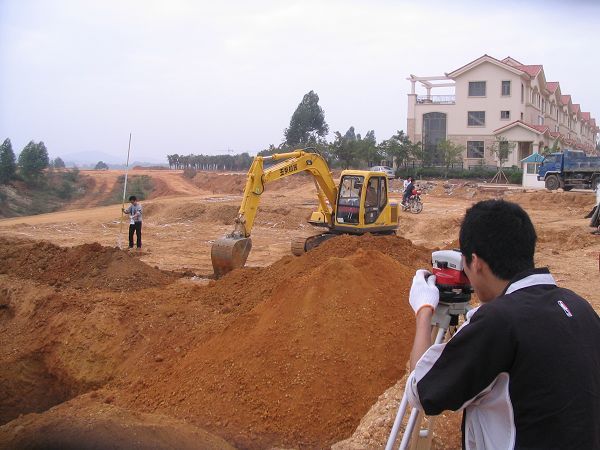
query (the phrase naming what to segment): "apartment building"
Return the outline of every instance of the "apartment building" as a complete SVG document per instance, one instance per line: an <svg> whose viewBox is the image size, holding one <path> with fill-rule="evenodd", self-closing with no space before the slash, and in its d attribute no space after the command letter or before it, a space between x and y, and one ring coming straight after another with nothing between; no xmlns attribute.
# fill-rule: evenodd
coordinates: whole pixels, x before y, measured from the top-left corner
<svg viewBox="0 0 600 450"><path fill-rule="evenodd" d="M411 92L408 97L407 134L413 142L422 142L425 151L435 161L437 157L437 143L445 138L465 147L464 166L487 165L497 165L489 149L499 135L516 145L506 165L519 165L520 160L547 147L552 148L555 143L561 148L581 149L589 153L594 151L600 130L590 112L586 112L569 94L563 93L559 82L546 81L546 76L542 65L526 65L510 57L500 60L485 55L443 76L430 76L420 77L410 74ZM435 95L442 90L449 91L442 95Z"/></svg>

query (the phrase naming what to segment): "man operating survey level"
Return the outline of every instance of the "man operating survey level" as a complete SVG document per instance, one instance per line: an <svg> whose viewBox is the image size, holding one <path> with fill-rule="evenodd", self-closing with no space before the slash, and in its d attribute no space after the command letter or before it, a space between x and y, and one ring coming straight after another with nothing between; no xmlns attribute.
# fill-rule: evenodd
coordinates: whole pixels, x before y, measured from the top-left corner
<svg viewBox="0 0 600 450"><path fill-rule="evenodd" d="M488 200L477 203L467 210L460 231L460 245L464 269L482 305L467 313L466 321L448 342L431 346L431 319L440 299L435 277L424 270L417 270L410 293L410 303L416 314L416 333L411 356L411 372L406 386L409 402L429 415L436 415L445 410L463 410L463 449L600 449L600 319L589 303L572 291L558 287L547 268L534 269L535 230L526 212L518 205L499 200Z"/></svg>

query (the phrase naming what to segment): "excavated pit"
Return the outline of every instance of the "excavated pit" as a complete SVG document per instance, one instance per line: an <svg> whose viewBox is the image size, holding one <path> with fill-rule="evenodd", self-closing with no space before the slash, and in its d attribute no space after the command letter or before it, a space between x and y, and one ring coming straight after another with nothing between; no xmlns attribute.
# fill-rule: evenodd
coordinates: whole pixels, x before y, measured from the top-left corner
<svg viewBox="0 0 600 450"><path fill-rule="evenodd" d="M100 399L125 410L172 417L219 436L238 447L259 448L282 445L304 448L324 447L350 435L376 398L404 374L413 331L412 312L406 300L415 266L427 264L429 252L399 237L341 236L300 257L287 256L267 267L236 270L217 281L201 286L149 267L121 251L95 245L63 249L46 243L0 240L0 254L6 255L0 267L0 288L13 290L3 308L0 359L3 363L4 391L14 393L0 404L4 422L29 412L40 412L71 399L68 404L77 405L85 391L102 392ZM118 281L107 281L118 269L123 270ZM141 287L132 292L121 287L131 283ZM99 270L93 277L87 276L90 266ZM7 430L19 423L19 418L5 426ZM18 404L18 397L28 397L27 403ZM78 415L75 405L70 414Z"/></svg>

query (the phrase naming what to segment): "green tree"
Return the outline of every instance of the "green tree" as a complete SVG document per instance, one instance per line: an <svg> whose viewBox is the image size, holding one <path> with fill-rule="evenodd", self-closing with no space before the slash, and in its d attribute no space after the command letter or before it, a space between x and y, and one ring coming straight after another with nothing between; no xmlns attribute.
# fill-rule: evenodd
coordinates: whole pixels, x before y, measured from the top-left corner
<svg viewBox="0 0 600 450"><path fill-rule="evenodd" d="M52 166L57 169L60 169L65 168L65 163L59 156L52 161Z"/></svg>
<svg viewBox="0 0 600 450"><path fill-rule="evenodd" d="M462 161L462 157L465 150L465 146L455 143L449 140L443 140L439 142L437 147L440 160L445 169L444 173L444 177L447 177L449 170L450 166L454 164Z"/></svg>
<svg viewBox="0 0 600 450"><path fill-rule="evenodd" d="M335 157L342 165L343 168L346 169L353 165L356 161L358 156L358 150L359 146L354 127L351 126L343 136L339 131L335 131L335 139L330 147L332 153Z"/></svg>
<svg viewBox="0 0 600 450"><path fill-rule="evenodd" d="M382 142L380 146L381 151L392 164L398 167L407 165L416 148L416 145L412 143L406 134L401 130L400 130L390 138Z"/></svg>
<svg viewBox="0 0 600 450"><path fill-rule="evenodd" d="M508 160L517 143L508 141L505 137L501 136L496 136L496 140L489 148L491 154L495 157L499 164L500 170Z"/></svg>
<svg viewBox="0 0 600 450"><path fill-rule="evenodd" d="M15 178L16 172L16 160L15 155L13 151L11 141L7 138L0 147L0 184L6 184Z"/></svg>
<svg viewBox="0 0 600 450"><path fill-rule="evenodd" d="M18 159L18 164L21 174L26 181L31 182L39 182L43 174L43 170L49 166L49 158L47 149L45 145L41 140L37 145L34 141L30 141L21 152Z"/></svg>
<svg viewBox="0 0 600 450"><path fill-rule="evenodd" d="M100 161L95 165L94 170L108 170L109 168L107 164L102 161Z"/></svg>
<svg viewBox="0 0 600 450"><path fill-rule="evenodd" d="M316 143L319 137L323 137L328 134L329 129L325 120L324 111L318 104L319 98L317 94L311 90L309 93L305 94L301 102L296 109L291 118L289 127L284 131L285 139L285 143L290 146L305 145Z"/></svg>
<svg viewBox="0 0 600 450"><path fill-rule="evenodd" d="M364 138L360 139L360 135L357 136L357 140L358 142L357 146L358 154L359 158L366 162L368 167L379 165L383 157L381 149L377 145L374 130L369 130Z"/></svg>
<svg viewBox="0 0 600 450"><path fill-rule="evenodd" d="M490 147L490 151L492 155L496 158L499 164L498 171L494 176L490 182L502 183L501 182L509 183L508 179L504 173L503 167L516 145L516 142L511 142L502 136L496 136L496 140Z"/></svg>

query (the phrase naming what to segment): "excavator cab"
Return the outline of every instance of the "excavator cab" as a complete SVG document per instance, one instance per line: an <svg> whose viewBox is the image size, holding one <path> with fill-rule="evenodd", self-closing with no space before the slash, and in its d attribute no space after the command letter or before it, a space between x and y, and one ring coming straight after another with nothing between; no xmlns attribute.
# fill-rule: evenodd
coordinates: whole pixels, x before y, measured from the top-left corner
<svg viewBox="0 0 600 450"><path fill-rule="evenodd" d="M332 228L334 230L356 234L361 234L367 232L374 232L379 233L388 231L393 232L397 227L397 205L389 203L388 192L388 181L385 174L363 171L344 171L340 180L338 196L335 213L335 222Z"/></svg>

